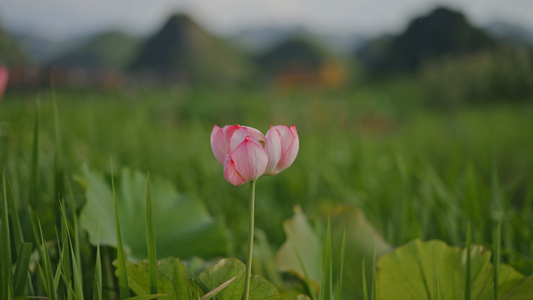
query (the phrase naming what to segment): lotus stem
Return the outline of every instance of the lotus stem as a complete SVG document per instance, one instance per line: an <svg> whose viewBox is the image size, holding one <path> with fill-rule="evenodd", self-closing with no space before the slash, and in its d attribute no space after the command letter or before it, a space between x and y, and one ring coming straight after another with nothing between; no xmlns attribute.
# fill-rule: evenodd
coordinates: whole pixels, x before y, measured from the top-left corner
<svg viewBox="0 0 533 300"><path fill-rule="evenodd" d="M250 285L251 277L251 269L252 265L253 249L254 227L254 217L255 195L255 181L250 181L250 187L249 210L249 226L248 249L248 258L246 263L245 286L243 296L243 300L248 300L249 296Z"/></svg>

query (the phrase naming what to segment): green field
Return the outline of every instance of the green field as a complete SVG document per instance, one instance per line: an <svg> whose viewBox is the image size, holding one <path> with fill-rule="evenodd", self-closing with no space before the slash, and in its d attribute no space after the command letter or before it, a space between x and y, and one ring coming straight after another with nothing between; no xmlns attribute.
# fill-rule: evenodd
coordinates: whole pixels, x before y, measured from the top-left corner
<svg viewBox="0 0 533 300"><path fill-rule="evenodd" d="M97 176L108 190L111 185L111 167L120 197L146 198L146 180L125 178L130 173L145 176L148 170L153 180L154 206L157 213L159 191L173 190L206 210L203 214L216 221L217 240L209 235L190 237L191 241L218 241L216 245L191 246L174 255L187 263L190 269L199 271L212 264L215 257L232 257L244 261L246 255L248 186L236 187L224 180L222 167L214 158L208 142L213 125L238 124L252 126L266 133L271 124L296 125L300 141L299 155L292 166L276 176L263 176L257 181L256 200L257 256L253 270L276 285L287 299L294 299L297 293L308 293L297 276L275 270L274 256L286 239L283 222L293 217L295 207L300 206L320 242L326 238L327 215L340 209L359 208L391 249L415 240L441 240L452 246L464 248L467 240L467 227L471 226L472 242L500 254L502 261L528 277L533 272L533 106L529 103L461 106L446 110L427 107L415 83L363 85L342 91L314 90L281 90L261 88L195 88L147 90L129 90L122 92L72 91L8 94L0 101L0 163L9 181L21 221L24 240L36 242L27 209L30 205L38 213L46 241L60 241L62 235L59 199L66 199L66 216L71 220L74 212L70 200L74 200L76 215L80 218L89 200L106 194L92 184ZM81 269L84 279L83 293L87 299L92 296L96 249L81 220L79 231ZM105 299L117 298L118 280L113 275L114 247L102 247ZM349 266L350 247L346 253L344 299L356 299L365 293L350 282L352 273L361 275L361 267ZM156 232L166 232L188 214L177 207L175 212L156 217ZM120 226L124 235L133 230L144 241L144 212L130 212L126 207L121 213L142 216ZM47 294L38 271L31 274L35 296ZM334 271L337 271L339 246L334 237L347 229L333 226ZM49 246L52 269L56 270L61 251L54 245ZM502 221L500 253L496 246L495 235L498 221ZM165 249L158 236L158 259L164 258L173 248ZM59 296L68 294L68 279L59 282ZM366 262L366 277L372 281L371 260ZM378 299L389 299L378 285ZM373 243L369 237L368 246L372 251ZM112 197L101 201L113 203Z"/></svg>

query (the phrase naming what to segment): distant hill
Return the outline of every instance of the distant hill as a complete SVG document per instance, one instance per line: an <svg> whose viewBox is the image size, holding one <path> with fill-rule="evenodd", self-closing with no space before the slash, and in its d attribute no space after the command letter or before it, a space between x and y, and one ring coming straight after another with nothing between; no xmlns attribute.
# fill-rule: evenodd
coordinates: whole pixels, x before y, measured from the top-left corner
<svg viewBox="0 0 533 300"><path fill-rule="evenodd" d="M462 13L446 8L440 7L425 16L412 20L405 31L399 35L377 39L358 51L358 55L361 59L363 64L371 71L379 73L387 73L399 71L416 71L423 61L430 60L447 55L453 56L476 52L481 50L494 48L498 43L484 31L473 26Z"/></svg>
<svg viewBox="0 0 533 300"><path fill-rule="evenodd" d="M258 54L267 50L287 39L294 36L305 34L301 28L283 28L270 26L272 27L256 28L247 28L237 33L230 38L234 43L250 52Z"/></svg>
<svg viewBox="0 0 533 300"><path fill-rule="evenodd" d="M510 24L503 22L493 22L484 29L492 36L502 40L507 43L511 43L512 45L527 46L533 47L533 32L526 29L522 27Z"/></svg>
<svg viewBox="0 0 533 300"><path fill-rule="evenodd" d="M354 48L358 48L367 43L367 38L359 33L324 32L320 33L310 31L300 27L287 28L270 26L272 27L268 27L248 28L230 36L231 40L236 44L250 52L257 54L264 52L287 40L295 37L300 38L304 37L307 39L319 41L322 44L329 50L339 54L350 54Z"/></svg>
<svg viewBox="0 0 533 300"><path fill-rule="evenodd" d="M268 51L256 57L257 63L268 73L276 73L285 72L293 70L297 70L311 72L319 69L321 65L327 61L328 55L324 50L314 43L306 39L298 37L293 37L282 42Z"/></svg>
<svg viewBox="0 0 533 300"><path fill-rule="evenodd" d="M131 66L132 70L141 72L143 71L154 72L164 76L178 76L190 81L233 81L245 78L249 73L251 65L246 56L224 41L208 33L194 21L186 15L178 14L169 18L162 28L151 37L144 45Z"/></svg>
<svg viewBox="0 0 533 300"><path fill-rule="evenodd" d="M80 46L52 60L51 65L64 67L68 68L77 67L88 69L122 69L129 65L136 54L140 45L140 40L120 32L112 31L98 35Z"/></svg>

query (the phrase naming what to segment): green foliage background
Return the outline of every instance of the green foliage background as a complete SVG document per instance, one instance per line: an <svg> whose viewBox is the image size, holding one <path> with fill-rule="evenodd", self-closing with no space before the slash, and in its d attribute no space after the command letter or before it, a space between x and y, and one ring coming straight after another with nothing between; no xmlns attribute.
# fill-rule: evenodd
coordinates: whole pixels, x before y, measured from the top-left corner
<svg viewBox="0 0 533 300"><path fill-rule="evenodd" d="M224 180L222 167L213 156L208 142L213 125L239 124L251 126L266 132L271 124L296 124L301 142L299 156L290 168L273 177L262 176L257 183L256 228L267 235L266 248L276 252L286 240L282 221L291 217L295 206L299 204L315 228L324 228L323 215L339 204L357 206L390 246L398 246L414 239L440 239L454 246L465 247L467 222L471 222L473 243L492 248L495 223L503 217L502 258L525 275L533 273L533 246L531 242L533 231L533 140L528 136L533 130L533 108L530 103L495 103L482 106L459 105L454 109L440 110L429 108L424 103L424 91L415 81L401 80L386 83L362 85L339 91L318 89L286 90L259 88L229 88L131 89L121 92L46 90L39 94L9 93L0 105L0 165L5 166L22 216L32 197L30 190L34 121L38 101L40 107L38 189L38 208L46 240L55 240L54 221L57 215L57 177L51 176L59 163L64 169L65 188L72 187L78 213L86 203L83 165L110 175L110 155L117 170L124 167L142 171L148 168L151 174L168 179L178 192L205 204L211 216L222 221L227 229L227 257L244 258L246 241L248 188L233 186ZM32 233L28 221L23 218L24 236L31 241ZM84 257L93 257L95 250L82 243ZM55 132L53 98L57 103L58 137ZM173 224L173 218L168 217L157 222Z"/></svg>

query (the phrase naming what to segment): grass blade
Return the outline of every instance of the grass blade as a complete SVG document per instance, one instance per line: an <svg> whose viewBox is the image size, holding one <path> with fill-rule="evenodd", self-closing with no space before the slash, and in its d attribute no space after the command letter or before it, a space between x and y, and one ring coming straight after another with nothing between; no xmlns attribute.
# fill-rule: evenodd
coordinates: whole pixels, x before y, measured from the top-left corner
<svg viewBox="0 0 533 300"><path fill-rule="evenodd" d="M63 157L62 152L60 130L59 121L59 117L54 89L52 87L52 102L53 110L54 128L55 138L54 169L55 197L58 197L58 199L62 199L64 196L64 166L62 158Z"/></svg>
<svg viewBox="0 0 533 300"><path fill-rule="evenodd" d="M15 269L13 281L14 283L14 296L23 296L26 286L28 282L28 271L32 249L32 243L24 243L20 245L20 246L16 264Z"/></svg>
<svg viewBox="0 0 533 300"><path fill-rule="evenodd" d="M236 276L232 278L223 283L219 286L211 291L205 294L200 300L206 300L211 299L214 297L221 291L235 280L238 276Z"/></svg>
<svg viewBox="0 0 533 300"><path fill-rule="evenodd" d="M500 220L497 225L494 241L494 263L493 286L493 299L496 300L498 299L498 295L499 275L499 269L501 257L501 233L502 221Z"/></svg>
<svg viewBox="0 0 533 300"><path fill-rule="evenodd" d="M113 197L115 212L116 231L117 239L117 259L118 265L117 265L119 280L119 291L120 299L125 299L130 297L130 292L128 284L128 279L126 269L125 257L124 252L121 234L120 227L119 217L118 206L115 188L114 181L114 177L113 173L112 162L111 163L111 168L112 172L111 176L112 184Z"/></svg>
<svg viewBox="0 0 533 300"><path fill-rule="evenodd" d="M494 234L493 246L494 248L493 253L494 251L493 288L493 294L492 296L494 300L498 299L499 271L500 262L501 256L501 234L502 222L504 215L504 207L502 201L502 196L499 184L497 165L493 156L491 175L492 208L494 212L497 223Z"/></svg>
<svg viewBox="0 0 533 300"><path fill-rule="evenodd" d="M1 231L2 235L0 240L1 248L2 252L0 261L2 266L1 274L3 279L1 284L2 290L2 299L10 299L13 295L12 260L11 245L8 212L6 178L5 171L4 169L2 181L3 185L3 192L1 208L2 210L1 214L1 218L2 222L0 223Z"/></svg>
<svg viewBox="0 0 533 300"><path fill-rule="evenodd" d="M7 196L6 200L8 201L8 208L11 213L11 221L13 236L13 240L15 244L15 249L19 249L24 241L20 219L18 215L18 210L15 204L14 198L12 190L10 181L8 177L6 177L7 191ZM17 256L18 258L18 251Z"/></svg>
<svg viewBox="0 0 533 300"><path fill-rule="evenodd" d="M467 228L466 250L466 264L465 285L465 300L470 300L471 298L471 225L469 221Z"/></svg>
<svg viewBox="0 0 533 300"><path fill-rule="evenodd" d="M155 298L167 296L169 294L152 294L150 295L142 295L136 296L129 298L123 299L126 300L146 300L155 299Z"/></svg>
<svg viewBox="0 0 533 300"><path fill-rule="evenodd" d="M343 274L344 262L345 252L345 248L346 232L344 231L341 245L340 262L339 279L338 277L337 287L336 300L340 300L341 298L342 282Z"/></svg>
<svg viewBox="0 0 533 300"><path fill-rule="evenodd" d="M152 194L151 190L150 173L148 173L147 178L146 210L146 230L148 253L149 274L150 280L150 294L157 294L157 260L156 249L155 232Z"/></svg>
<svg viewBox="0 0 533 300"><path fill-rule="evenodd" d="M43 261L44 267L44 271L40 274L42 275L43 283L45 283L45 288L47 292L49 300L57 300L56 286L54 283L54 275L53 277L51 262L49 253L44 236L42 232L42 228L41 223L37 215L37 223L39 227L39 231L41 242L41 250L39 251L40 255L41 261Z"/></svg>
<svg viewBox="0 0 533 300"><path fill-rule="evenodd" d="M33 145L32 158L30 178L30 197L29 201L32 207L38 211L40 207L39 194L39 185L38 181L39 165L39 123L40 123L39 119L40 103L37 99L36 112L34 122L34 130Z"/></svg>
<svg viewBox="0 0 533 300"><path fill-rule="evenodd" d="M61 269L61 272L65 278L72 279L71 268L71 258L69 255L69 250L70 246L69 241L69 228L63 201L59 200L59 213L61 229L61 243L57 243L61 254L60 261L61 268L58 265L58 270ZM65 281L65 285L70 285L70 281ZM68 289L65 290L68 292ZM59 273L58 271L55 272Z"/></svg>
<svg viewBox="0 0 533 300"><path fill-rule="evenodd" d="M7 196L9 210L11 213L11 221L13 236L13 240L15 244L17 263L16 267L14 285L15 283L15 296L22 295L24 294L24 289L28 287L29 291L33 291L33 288L31 280L31 275L28 269L29 259L29 256L27 264L25 261L28 249L22 249L28 247L31 254L32 244L24 245L24 239L20 219L18 214L18 210L15 203L15 197L11 185L9 178L6 175L7 191L8 198ZM17 271L20 265L21 269L21 273L24 269L26 279L18 278ZM22 291L18 291L17 287L21 286L24 288Z"/></svg>
<svg viewBox="0 0 533 300"><path fill-rule="evenodd" d="M83 283L81 274L81 270L78 263L77 263L71 236L69 230L68 226L68 222L65 210L64 205L60 205L62 220L62 224L63 242L62 244L63 250L70 249L70 256L72 260L71 265L69 258L65 259L64 266L67 263L72 266L74 286L74 293L76 296L75 298L78 300L84 300L83 291ZM70 274L70 268L63 273ZM68 250L66 254L66 257L68 257Z"/></svg>
<svg viewBox="0 0 533 300"><path fill-rule="evenodd" d="M80 240L78 228L78 223L76 210L76 206L74 200L74 196L72 191L72 187L69 185L70 204L71 208L72 218L72 229L71 238L73 239L74 253L74 259L77 264L78 270L82 270L81 264L82 260L80 253L80 247L79 242ZM80 272L80 279L83 283L83 274L84 273Z"/></svg>
<svg viewBox="0 0 533 300"><path fill-rule="evenodd" d="M323 274L319 300L330 300L332 295L332 260L331 255L332 249L331 232L330 221L328 218L328 224L325 243L324 248L322 261L323 265L322 276Z"/></svg>
<svg viewBox="0 0 533 300"><path fill-rule="evenodd" d="M76 297L77 300L82 300L84 299L83 292L83 283L81 279L81 271L82 270L78 269L78 265L75 260L74 253L74 252L70 238L69 239L69 247L71 251L71 255L73 260L72 266L73 270L74 286L74 290Z"/></svg>
<svg viewBox="0 0 533 300"><path fill-rule="evenodd" d="M59 261L56 267L56 271L54 277L54 285L56 290L58 290L60 280L62 277L69 278L70 278L70 268L66 268L65 265L65 261L68 260L68 252L66 251L66 247L60 243L59 242L60 240L58 236L56 239L58 242L58 250L60 254ZM65 281L65 286L69 286L70 285L69 281ZM56 236L57 234L57 227L56 229ZM69 265L68 261L66 264ZM65 240L62 241L66 241L66 238Z"/></svg>
<svg viewBox="0 0 533 300"><path fill-rule="evenodd" d="M367 286L366 277L365 263L365 259L363 259L362 262L362 279L363 295L363 299L366 300L370 300L368 296Z"/></svg>
<svg viewBox="0 0 533 300"><path fill-rule="evenodd" d="M377 298L377 288L376 290L377 284L376 265L377 260L376 249L376 241L374 241L374 245L373 249L372 260L371 272L372 275L371 280L372 278L371 285L371 292L370 296L372 300L376 300Z"/></svg>
<svg viewBox="0 0 533 300"><path fill-rule="evenodd" d="M99 238L98 236L97 246L97 250L95 262L95 267L93 295L93 300L102 300L102 271L101 260L100 251Z"/></svg>

